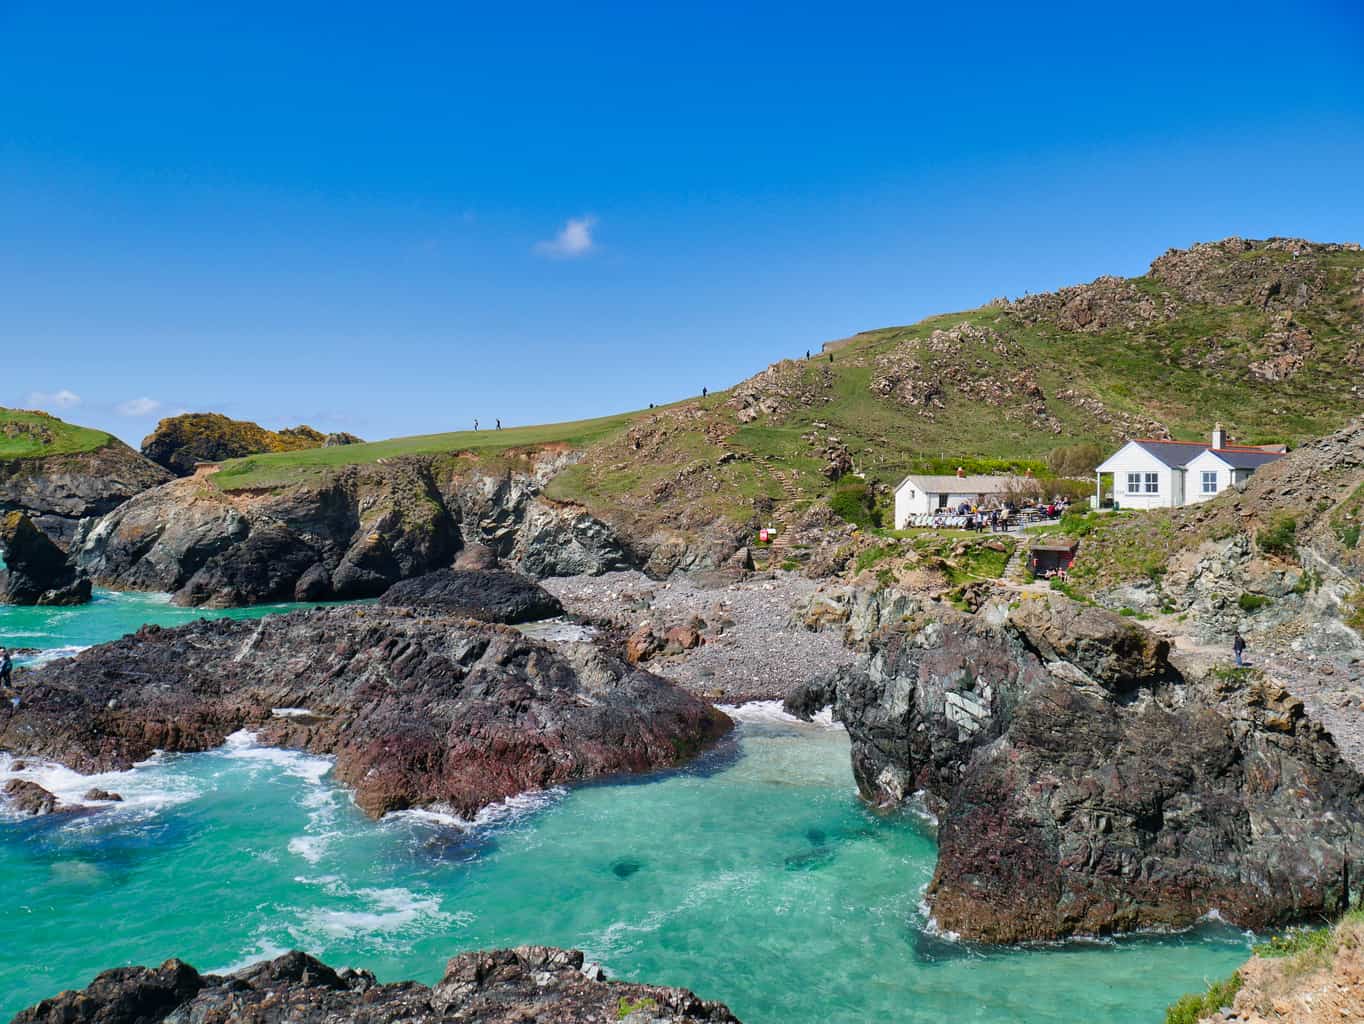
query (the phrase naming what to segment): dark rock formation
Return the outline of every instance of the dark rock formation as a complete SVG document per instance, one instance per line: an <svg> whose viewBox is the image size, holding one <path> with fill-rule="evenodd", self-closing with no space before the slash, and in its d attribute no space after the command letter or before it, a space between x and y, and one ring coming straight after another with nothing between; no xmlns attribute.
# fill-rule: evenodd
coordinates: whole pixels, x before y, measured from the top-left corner
<svg viewBox="0 0 1364 1024"><path fill-rule="evenodd" d="M464 548L454 562L453 568L457 570L491 570L499 567L499 560L495 551L490 547L481 543L472 543Z"/></svg>
<svg viewBox="0 0 1364 1024"><path fill-rule="evenodd" d="M134 635L28 671L21 706L0 705L0 750L49 758L84 772L125 769L157 750L200 751L216 747L235 731L249 728L268 744L336 755L336 779L355 788L357 804L372 816L412 806L445 803L464 815L516 793L623 772L639 772L677 765L712 743L732 727L727 717L668 681L628 666L597 648L557 648L527 639L514 629L395 608L351 606L244 621L200 622L171 630L148 626Z"/></svg>
<svg viewBox="0 0 1364 1024"><path fill-rule="evenodd" d="M328 440L327 436L305 425L272 432L253 422L234 420L217 413L190 413L161 420L153 432L142 442L142 455L178 476L190 476L198 463L220 461L255 454L322 447Z"/></svg>
<svg viewBox="0 0 1364 1024"><path fill-rule="evenodd" d="M28 516L38 528L59 544L70 547L76 537L82 521L107 514L134 496L169 479L169 474L127 446L111 439L110 443L90 452L8 460L0 460L0 513L19 511Z"/></svg>
<svg viewBox="0 0 1364 1024"><path fill-rule="evenodd" d="M395 584L381 598L381 605L435 611L452 616L506 624L517 624L561 616L564 610L558 599L532 580L517 573L495 570L450 570L446 569Z"/></svg>
<svg viewBox="0 0 1364 1024"><path fill-rule="evenodd" d="M22 814L33 816L53 813L58 807L57 797L38 784L28 780L10 779L0 791L12 808Z"/></svg>
<svg viewBox="0 0 1364 1024"><path fill-rule="evenodd" d="M5 567L0 573L0 602L21 605L73 605L89 602L91 595L90 580L79 576L68 563L67 555L22 513L15 511L0 517L0 552L4 555Z"/></svg>
<svg viewBox="0 0 1364 1024"><path fill-rule="evenodd" d="M998 605L975 616L932 616L875 641L865 665L799 692L788 705L801 714L831 702L853 739L852 762L859 789L869 800L892 805L921 790L940 817L939 863L927 897L939 924L968 938L996 942L1052 939L1077 934L1188 926L1213 909L1240 927L1265 928L1308 917L1333 915L1364 893L1364 779L1345 764L1331 737L1304 716L1303 706L1268 680L1234 677L1183 678L1167 661L1165 648L1128 620L1055 597L1026 599L1005 617Z"/></svg>
<svg viewBox="0 0 1364 1024"><path fill-rule="evenodd" d="M108 791L98 788L92 788L84 794L83 799L90 801L105 802L122 802L123 798L120 794Z"/></svg>
<svg viewBox="0 0 1364 1024"><path fill-rule="evenodd" d="M432 988L409 982L380 985L369 971L335 970L302 952L292 952L226 977L202 975L180 960L169 960L159 968L121 968L102 973L84 991L63 993L17 1014L12 1024L229 1024L330 1024L347 1021L369 1024L455 1024L585 1024L619 1020L674 1024L739 1024L723 1004L702 1001L688 990L606 981L600 969L585 965L582 952L533 946L458 955L449 961L443 979Z"/></svg>
<svg viewBox="0 0 1364 1024"><path fill-rule="evenodd" d="M364 439L348 432L334 432L326 436L321 447L339 447L365 443Z"/></svg>
<svg viewBox="0 0 1364 1024"><path fill-rule="evenodd" d="M116 588L173 592L176 603L217 607L291 600L318 600L380 596L395 582L448 567L466 545L487 545L499 558L534 576L603 572L636 564L638 559L609 528L582 510L551 505L539 496L540 485L564 464L555 457L528 456L508 469L489 470L475 459L455 455L398 459L390 462L345 467L297 485L264 493L226 492L198 477L176 481L141 495L98 523L75 552L77 563L95 582Z"/></svg>

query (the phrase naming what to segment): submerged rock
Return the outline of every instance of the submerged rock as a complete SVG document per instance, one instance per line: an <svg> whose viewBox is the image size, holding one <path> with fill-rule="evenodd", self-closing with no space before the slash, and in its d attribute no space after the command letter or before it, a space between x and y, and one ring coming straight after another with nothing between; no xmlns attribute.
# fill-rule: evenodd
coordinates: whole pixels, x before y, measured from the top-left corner
<svg viewBox="0 0 1364 1024"><path fill-rule="evenodd" d="M336 779L354 788L357 804L372 816L417 805L445 804L465 815L517 793L624 772L644 772L679 764L717 740L733 726L726 716L668 681L630 666L601 649L567 650L530 640L512 629L445 615L421 615L404 608L351 606L243 621L202 621L171 630L150 626L131 636L28 671L21 706L0 705L0 747L15 754L46 757L85 772L127 769L157 749L184 752L212 749L237 730L250 729L265 743L336 756ZM279 708L307 708L307 716L276 715Z"/></svg>
<svg viewBox="0 0 1364 1024"><path fill-rule="evenodd" d="M301 952L292 952L225 977L202 975L180 960L169 960L159 968L120 968L100 974L85 990L60 994L18 1014L12 1024L69 1024L74 1021L138 1024L213 1022L320 1024L347 1021L381 1024L457 1022L464 1024L585 1024L598 1021L637 1020L665 1024L739 1024L724 1004L702 1000L686 989L606 981L601 968L585 964L582 952L527 945L516 949L461 954L448 961L443 978L433 988L407 981L383 986L368 971L336 970Z"/></svg>
<svg viewBox="0 0 1364 1024"><path fill-rule="evenodd" d="M91 595L90 580L79 576L68 563L66 554L21 512L11 512L0 518L0 551L4 555L5 567L0 573L0 602L21 605L74 605L89 602Z"/></svg>
<svg viewBox="0 0 1364 1024"><path fill-rule="evenodd" d="M1364 894L1364 779L1344 762L1331 736L1304 715L1303 705L1270 681L1246 676L1185 678L1166 660L1167 649L1127 619L1052 596L1026 599L995 626L985 618L942 613L877 639L862 665L800 691L787 706L804 715L830 702L851 733L853 770L862 795L880 804L896 804L921 791L940 818L938 865L927 896L937 924L972 940L1010 942L1188 925L1213 910L1240 927L1262 928L1340 911Z"/></svg>
<svg viewBox="0 0 1364 1024"><path fill-rule="evenodd" d="M494 570L450 570L446 569L398 583L389 589L380 600L381 605L439 611L444 614L506 624L519 624L555 617L564 614L560 601L534 581L517 573Z"/></svg>

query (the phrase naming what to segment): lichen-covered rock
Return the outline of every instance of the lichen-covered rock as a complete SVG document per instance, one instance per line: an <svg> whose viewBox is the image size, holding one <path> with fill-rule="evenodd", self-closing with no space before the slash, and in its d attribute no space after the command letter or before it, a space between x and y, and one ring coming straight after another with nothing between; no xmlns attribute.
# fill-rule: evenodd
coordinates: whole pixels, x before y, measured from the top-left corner
<svg viewBox="0 0 1364 1024"><path fill-rule="evenodd" d="M237 730L248 729L269 744L336 756L336 779L355 788L356 804L373 816L413 806L444 804L470 817L485 805L522 792L619 773L650 771L679 764L717 740L732 727L728 717L673 684L600 651L596 657L530 640L514 629L396 607L352 606L240 621L202 621L174 629L146 626L139 633L27 671L20 707L0 701L0 747L17 755L41 756L85 772L127 769L156 750L188 752L212 749ZM275 708L307 709L308 714L274 715Z"/></svg>
<svg viewBox="0 0 1364 1024"><path fill-rule="evenodd" d="M397 583L384 594L380 601L382 605L436 611L452 616L506 624L518 624L561 616L564 610L558 599L528 577L516 573L496 570L440 570L436 572Z"/></svg>
<svg viewBox="0 0 1364 1024"><path fill-rule="evenodd" d="M189 413L161 420L153 432L142 442L142 455L178 476L190 476L200 462L214 462L256 454L323 447L329 437L305 425L272 432L253 422L234 420L217 413Z"/></svg>
<svg viewBox="0 0 1364 1024"><path fill-rule="evenodd" d="M102 973L83 991L64 992L16 1015L14 1024L272 1024L333 1024L350 1021L359 1024L492 1024L591 1024L619 1020L646 1020L654 1024L739 1024L723 1004L704 1001L685 989L606 981L602 971L585 966L583 953L533 945L514 949L459 954L448 962L443 978L433 987L407 982L383 985L369 971L336 970L301 952L292 952L225 977L201 974L180 960L169 960L158 968L120 968Z"/></svg>
<svg viewBox="0 0 1364 1024"><path fill-rule="evenodd" d="M877 803L896 804L921 792L940 818L938 865L927 896L937 923L967 938L992 942L1047 940L1073 935L1188 926L1214 909L1240 927L1263 928L1337 912L1364 894L1364 779L1344 762L1332 738L1306 716L1302 703L1267 680L1182 677L1165 659L1165 649L1129 620L1092 608L1074 608L1054 598L1027 601L1002 616L933 614L871 639L871 652L860 666L806 687L787 702L802 715L830 702L852 737L852 766L861 793Z"/></svg>
<svg viewBox="0 0 1364 1024"><path fill-rule="evenodd" d="M23 514L16 511L0 516L0 553L4 554L5 568L0 570L0 602L21 605L74 605L89 602L91 595L90 580L79 576L68 563L67 555Z"/></svg>

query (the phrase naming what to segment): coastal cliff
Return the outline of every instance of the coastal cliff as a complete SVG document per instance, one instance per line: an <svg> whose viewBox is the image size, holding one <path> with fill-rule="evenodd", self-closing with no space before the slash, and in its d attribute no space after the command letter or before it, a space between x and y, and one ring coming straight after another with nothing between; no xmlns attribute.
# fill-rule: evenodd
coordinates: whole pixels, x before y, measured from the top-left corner
<svg viewBox="0 0 1364 1024"><path fill-rule="evenodd" d="M1269 679L1250 672L1182 673L1165 643L1121 616L1054 596L1025 595L1013 608L997 602L974 616L943 612L922 615L874 638L862 664L798 691L787 705L805 715L829 703L851 735L853 771L864 798L894 806L920 792L940 820L938 866L926 896L938 925L965 938L991 942L1043 941L1072 935L1186 927L1213 911L1241 927L1262 928L1341 911L1364 894L1364 779L1344 761L1331 736L1306 716L1302 703Z"/></svg>

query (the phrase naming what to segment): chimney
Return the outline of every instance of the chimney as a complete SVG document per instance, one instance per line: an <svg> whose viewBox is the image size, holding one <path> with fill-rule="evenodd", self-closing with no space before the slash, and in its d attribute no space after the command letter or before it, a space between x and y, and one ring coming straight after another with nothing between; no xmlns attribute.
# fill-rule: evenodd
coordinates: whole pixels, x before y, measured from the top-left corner
<svg viewBox="0 0 1364 1024"><path fill-rule="evenodd" d="M1227 440L1226 431L1222 424L1219 422L1214 425L1211 437L1211 447L1214 449L1221 449L1225 448Z"/></svg>
<svg viewBox="0 0 1364 1024"><path fill-rule="evenodd" d="M959 466L956 471L957 478L964 478L965 476L964 468Z"/></svg>

